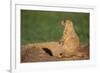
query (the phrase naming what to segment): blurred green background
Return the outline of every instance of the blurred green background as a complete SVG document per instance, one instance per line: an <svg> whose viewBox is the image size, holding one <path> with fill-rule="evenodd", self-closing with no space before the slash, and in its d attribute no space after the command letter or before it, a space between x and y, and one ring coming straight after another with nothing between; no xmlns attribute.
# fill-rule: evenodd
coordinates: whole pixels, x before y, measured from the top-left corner
<svg viewBox="0 0 100 73"><path fill-rule="evenodd" d="M62 12L46 11L42 11L26 10L21 10L21 42L22 46L24 44L33 43L40 42L55 41L59 41L61 38L63 31L64 28L63 27L61 24L61 21L65 19L69 19L73 21L76 32L80 38L81 42L84 43L89 42L89 13L83 13L67 12Z"/></svg>

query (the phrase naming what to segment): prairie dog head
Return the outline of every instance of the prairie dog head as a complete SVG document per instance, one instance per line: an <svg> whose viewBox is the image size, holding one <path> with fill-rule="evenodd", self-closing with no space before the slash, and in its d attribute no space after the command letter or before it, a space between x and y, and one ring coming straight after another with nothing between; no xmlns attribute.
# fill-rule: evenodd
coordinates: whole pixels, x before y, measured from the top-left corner
<svg viewBox="0 0 100 73"><path fill-rule="evenodd" d="M73 22L70 20L64 20L60 23L68 30L74 30L73 26Z"/></svg>
<svg viewBox="0 0 100 73"><path fill-rule="evenodd" d="M72 21L70 20L64 20L60 23L64 26L68 26L68 27L73 25Z"/></svg>

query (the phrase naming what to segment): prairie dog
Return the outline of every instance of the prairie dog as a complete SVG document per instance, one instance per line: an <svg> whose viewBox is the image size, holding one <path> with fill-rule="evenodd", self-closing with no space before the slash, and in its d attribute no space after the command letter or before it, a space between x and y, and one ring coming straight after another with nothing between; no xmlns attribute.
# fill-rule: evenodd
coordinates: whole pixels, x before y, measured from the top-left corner
<svg viewBox="0 0 100 73"><path fill-rule="evenodd" d="M74 23L70 20L65 20L61 22L64 27L63 35L60 41L60 43L62 47L61 49L63 49L62 56L68 57L74 55L75 55L78 50L80 46L80 41L78 36L75 31L73 24Z"/></svg>

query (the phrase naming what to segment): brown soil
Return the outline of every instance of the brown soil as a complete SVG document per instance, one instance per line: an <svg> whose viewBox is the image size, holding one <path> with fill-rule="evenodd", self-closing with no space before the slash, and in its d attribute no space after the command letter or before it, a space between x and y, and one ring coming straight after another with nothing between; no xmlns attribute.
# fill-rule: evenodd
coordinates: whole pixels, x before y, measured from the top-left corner
<svg viewBox="0 0 100 73"><path fill-rule="evenodd" d="M80 50L78 51L76 55L68 57L57 57L58 55L61 51L61 47L58 42L46 42L44 43L38 43L23 45L21 47L21 63L32 62L39 62L54 61L62 61L77 60L89 60L89 45L87 44L81 44Z"/></svg>

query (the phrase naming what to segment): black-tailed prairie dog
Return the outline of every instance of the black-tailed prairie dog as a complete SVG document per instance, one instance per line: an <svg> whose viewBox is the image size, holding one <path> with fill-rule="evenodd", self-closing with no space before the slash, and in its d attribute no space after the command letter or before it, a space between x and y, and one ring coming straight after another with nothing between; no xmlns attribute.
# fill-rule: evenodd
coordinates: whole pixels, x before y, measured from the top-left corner
<svg viewBox="0 0 100 73"><path fill-rule="evenodd" d="M63 49L62 56L68 57L74 55L75 55L78 50L80 45L80 41L78 36L75 31L73 24L74 23L70 20L66 20L62 21L62 24L64 27L63 35L60 41L60 43L62 47L61 49Z"/></svg>

